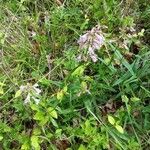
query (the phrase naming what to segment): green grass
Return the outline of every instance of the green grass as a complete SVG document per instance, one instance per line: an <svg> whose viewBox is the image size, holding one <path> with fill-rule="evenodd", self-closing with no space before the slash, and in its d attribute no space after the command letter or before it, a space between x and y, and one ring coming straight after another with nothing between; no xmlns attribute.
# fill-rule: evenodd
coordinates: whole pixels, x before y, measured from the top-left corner
<svg viewBox="0 0 150 150"><path fill-rule="evenodd" d="M20 0L0 0L0 149L9 150L32 150L30 149L39 150L148 150L150 145L150 108L149 104L150 94L150 43L149 39L150 31L150 23L149 19L150 11L150 5L149 0L126 1L112 0L58 0ZM100 24L102 33L105 39L104 45L95 52L98 57L98 62L93 62L88 55L87 49L80 49L78 43L79 37L96 26ZM82 54L81 61L76 60L80 54ZM24 103L30 98L30 103Z"/></svg>

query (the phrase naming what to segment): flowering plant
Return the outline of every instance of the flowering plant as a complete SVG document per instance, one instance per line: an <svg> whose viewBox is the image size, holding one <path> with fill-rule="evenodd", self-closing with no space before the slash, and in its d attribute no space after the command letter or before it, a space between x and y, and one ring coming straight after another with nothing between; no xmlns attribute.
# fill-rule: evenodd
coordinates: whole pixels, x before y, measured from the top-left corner
<svg viewBox="0 0 150 150"><path fill-rule="evenodd" d="M87 49L87 53L92 60L93 62L97 62L98 58L97 54L94 52L99 49L104 45L105 39L103 35L101 29L100 31L100 26L95 26L97 27L93 27L90 31L87 31L84 35L80 36L80 37L78 41L79 46L80 50L83 49Z"/></svg>
<svg viewBox="0 0 150 150"><path fill-rule="evenodd" d="M26 104L31 102L31 99L33 99L37 105L40 101L39 97L41 92L41 89L38 88L39 85L37 83L33 85L32 85L29 83L26 84L28 85L21 85L20 88L16 93L15 97L17 97L21 95L22 94L25 98L24 103Z"/></svg>

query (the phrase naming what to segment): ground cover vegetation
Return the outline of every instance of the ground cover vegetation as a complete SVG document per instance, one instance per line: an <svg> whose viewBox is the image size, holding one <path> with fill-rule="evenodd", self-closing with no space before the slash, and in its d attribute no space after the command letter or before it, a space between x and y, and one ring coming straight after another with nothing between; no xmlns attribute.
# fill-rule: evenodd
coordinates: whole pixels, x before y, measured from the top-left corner
<svg viewBox="0 0 150 150"><path fill-rule="evenodd" d="M150 0L53 0L0 0L0 149L5 150L88 150L149 150L150 144L150 18Z"/></svg>

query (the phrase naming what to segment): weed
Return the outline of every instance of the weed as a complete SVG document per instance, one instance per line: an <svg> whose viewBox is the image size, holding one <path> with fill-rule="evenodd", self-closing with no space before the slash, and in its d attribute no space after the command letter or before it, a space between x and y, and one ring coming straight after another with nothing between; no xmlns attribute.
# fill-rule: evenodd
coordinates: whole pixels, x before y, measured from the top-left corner
<svg viewBox="0 0 150 150"><path fill-rule="evenodd" d="M150 91L150 68L149 35L149 19L150 5L148 0L139 0L135 1L129 0L124 1L114 0L43 0L0 0L0 104L0 147L5 150L14 149L28 150L33 149L38 150L42 149L51 150L101 150L105 149L126 150L130 150L149 149L150 111L149 105Z"/></svg>

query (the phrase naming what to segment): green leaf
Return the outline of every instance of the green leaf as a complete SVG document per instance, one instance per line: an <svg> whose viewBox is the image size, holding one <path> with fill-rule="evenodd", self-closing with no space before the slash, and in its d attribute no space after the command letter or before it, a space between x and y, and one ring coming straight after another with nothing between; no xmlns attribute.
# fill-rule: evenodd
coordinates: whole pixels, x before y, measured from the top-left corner
<svg viewBox="0 0 150 150"><path fill-rule="evenodd" d="M0 81L0 86L5 86L5 84L1 82Z"/></svg>
<svg viewBox="0 0 150 150"><path fill-rule="evenodd" d="M84 80L81 84L81 87L83 91L86 91L87 89L87 84Z"/></svg>
<svg viewBox="0 0 150 150"><path fill-rule="evenodd" d="M50 86L51 84L50 80L46 79L47 78L43 78L39 80L40 83L47 86Z"/></svg>
<svg viewBox="0 0 150 150"><path fill-rule="evenodd" d="M8 125L4 125L4 127L3 131L6 132L11 132L11 129Z"/></svg>
<svg viewBox="0 0 150 150"><path fill-rule="evenodd" d="M41 134L41 130L39 128L35 128L33 131L33 134L36 135L40 135Z"/></svg>
<svg viewBox="0 0 150 150"><path fill-rule="evenodd" d="M43 78L39 80L40 83L46 86L50 86L52 84L53 85L57 85L55 86L60 87L60 82L58 81L49 80L45 78Z"/></svg>
<svg viewBox="0 0 150 150"><path fill-rule="evenodd" d="M58 92L57 93L57 98L58 100L62 100L64 96L64 91L62 90Z"/></svg>
<svg viewBox="0 0 150 150"><path fill-rule="evenodd" d="M44 113L40 112L38 112L34 115L34 119L37 120L43 120L45 118Z"/></svg>
<svg viewBox="0 0 150 150"><path fill-rule="evenodd" d="M140 101L140 99L136 97L132 97L131 100L132 102L136 102Z"/></svg>
<svg viewBox="0 0 150 150"><path fill-rule="evenodd" d="M50 117L46 116L41 120L40 119L39 126L44 126L49 120L49 118Z"/></svg>
<svg viewBox="0 0 150 150"><path fill-rule="evenodd" d="M58 117L56 110L53 109L55 108L49 107L47 110L51 117L55 118L56 120Z"/></svg>
<svg viewBox="0 0 150 150"><path fill-rule="evenodd" d="M38 136L32 136L31 139L31 144L36 150L40 150L40 149L39 143Z"/></svg>
<svg viewBox="0 0 150 150"><path fill-rule="evenodd" d="M83 73L85 68L86 67L82 65L80 66L74 70L74 73L73 71L72 76L81 76Z"/></svg>
<svg viewBox="0 0 150 150"><path fill-rule="evenodd" d="M81 144L78 150L87 150L85 146Z"/></svg>
<svg viewBox="0 0 150 150"><path fill-rule="evenodd" d="M67 87L66 85L63 89L64 93L68 92L67 91Z"/></svg>
<svg viewBox="0 0 150 150"><path fill-rule="evenodd" d="M22 91L20 90L18 90L15 94L15 98L19 97L21 95Z"/></svg>
<svg viewBox="0 0 150 150"><path fill-rule="evenodd" d="M121 99L122 97L122 102L128 103L129 100L127 96L126 95L122 95Z"/></svg>
<svg viewBox="0 0 150 150"><path fill-rule="evenodd" d="M22 4L27 0L21 0L20 3Z"/></svg>
<svg viewBox="0 0 150 150"><path fill-rule="evenodd" d="M62 134L62 129L58 129L55 131L55 135L58 139L58 137L61 138Z"/></svg>
<svg viewBox="0 0 150 150"><path fill-rule="evenodd" d="M54 127L58 128L58 125L55 119L51 118L50 117L51 123L52 123Z"/></svg>
<svg viewBox="0 0 150 150"><path fill-rule="evenodd" d="M91 125L90 120L86 120L85 125L83 127L84 131L86 135L92 135L90 134L94 132L94 129Z"/></svg>
<svg viewBox="0 0 150 150"><path fill-rule="evenodd" d="M29 143L25 142L27 143L25 143L21 146L21 150L29 150L30 146L29 147Z"/></svg>
<svg viewBox="0 0 150 150"><path fill-rule="evenodd" d="M39 111L39 109L38 105L34 104L31 104L30 106L32 110L37 111Z"/></svg>
<svg viewBox="0 0 150 150"><path fill-rule="evenodd" d="M0 135L0 141L2 141L3 137L3 136Z"/></svg>
<svg viewBox="0 0 150 150"><path fill-rule="evenodd" d="M112 116L108 115L108 119L109 123L112 123L110 124L114 125L116 121L115 120Z"/></svg>
<svg viewBox="0 0 150 150"><path fill-rule="evenodd" d="M123 134L124 133L124 129L119 125L117 124L115 127L119 132Z"/></svg>
<svg viewBox="0 0 150 150"><path fill-rule="evenodd" d="M3 45L5 42L5 38L4 38L0 40L0 43Z"/></svg>
<svg viewBox="0 0 150 150"><path fill-rule="evenodd" d="M1 31L0 34L0 38L3 38L4 35Z"/></svg>
<svg viewBox="0 0 150 150"><path fill-rule="evenodd" d="M4 91L2 87L0 87L0 95L3 95L4 93Z"/></svg>

